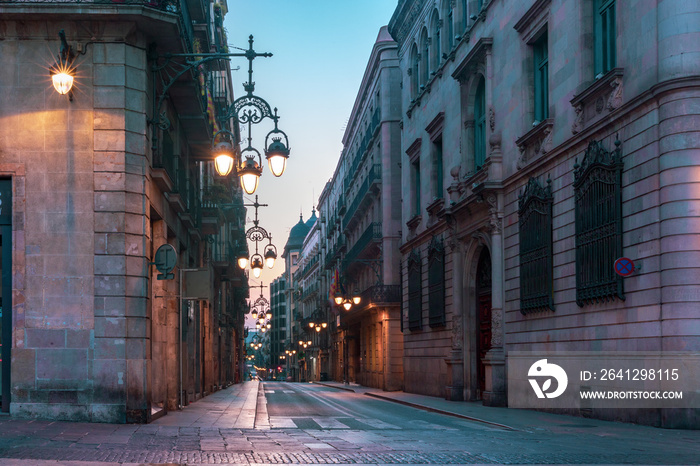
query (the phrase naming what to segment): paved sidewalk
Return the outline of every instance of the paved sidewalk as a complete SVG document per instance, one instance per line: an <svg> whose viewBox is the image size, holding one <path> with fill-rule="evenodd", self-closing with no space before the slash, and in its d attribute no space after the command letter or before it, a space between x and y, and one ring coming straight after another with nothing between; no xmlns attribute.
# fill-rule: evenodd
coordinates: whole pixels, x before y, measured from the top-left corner
<svg viewBox="0 0 700 466"><path fill-rule="evenodd" d="M148 425L187 427L209 427L250 429L255 428L256 414L258 399L258 392L262 392L259 381L248 381L233 385L224 390L220 390L184 407L181 412L176 411L153 422Z"/></svg>

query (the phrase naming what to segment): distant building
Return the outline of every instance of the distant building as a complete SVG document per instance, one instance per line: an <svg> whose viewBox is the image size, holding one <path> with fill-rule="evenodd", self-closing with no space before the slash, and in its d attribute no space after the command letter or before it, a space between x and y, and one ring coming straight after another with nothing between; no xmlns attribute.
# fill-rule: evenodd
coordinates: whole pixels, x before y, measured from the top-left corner
<svg viewBox="0 0 700 466"><path fill-rule="evenodd" d="M273 366L286 367L286 355L285 351L287 347L287 312L285 295L286 291L286 280L284 274L272 281L270 288L270 310L272 314L270 334L270 342L271 340L270 352L271 362ZM282 360L280 356L284 357Z"/></svg>
<svg viewBox="0 0 700 466"><path fill-rule="evenodd" d="M295 279L295 273L299 267L299 259L304 240L309 231L310 227L303 220L303 216L300 214L299 222L291 229L287 242L285 245L282 256L285 261L285 270L284 275L286 286L286 292L285 296L286 304L286 325L287 343L291 349L298 343L292 339L294 335L298 331L300 324L297 319L299 312L297 308L300 295L299 286ZM299 375L299 362L297 356L287 360L288 376L297 382Z"/></svg>
<svg viewBox="0 0 700 466"><path fill-rule="evenodd" d="M400 316L400 258L399 247L401 224L400 159L400 72L397 56L397 46L385 27L381 27L373 47L343 139L343 150L336 171L320 197L323 272L319 297L321 308L330 309L330 287L335 282L336 289L343 289L347 296L357 291L362 300L348 311L333 304L331 332L333 337L331 356L331 374L337 380L347 380L387 390L397 390L403 388L403 341Z"/></svg>

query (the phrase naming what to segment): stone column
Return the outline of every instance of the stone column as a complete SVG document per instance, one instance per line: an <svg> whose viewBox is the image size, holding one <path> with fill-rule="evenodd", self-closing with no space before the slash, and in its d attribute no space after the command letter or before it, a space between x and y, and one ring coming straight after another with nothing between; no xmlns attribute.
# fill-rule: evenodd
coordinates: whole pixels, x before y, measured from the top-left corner
<svg viewBox="0 0 700 466"><path fill-rule="evenodd" d="M492 286L492 310L492 329L491 348L484 357L486 386L483 396L484 406L506 406L506 394L504 336L504 328L503 324L504 314L503 303L504 273L502 229L502 209L498 208L503 204L498 193L489 193L486 199L490 206L489 210L490 216Z"/></svg>
<svg viewBox="0 0 700 466"><path fill-rule="evenodd" d="M445 398L452 401L462 401L464 398L464 387L463 330L463 297L464 255L461 243L454 236L447 242L451 252L452 266L452 294L453 298L452 309L452 345L449 357L445 359L448 367L447 374L447 384L445 392Z"/></svg>

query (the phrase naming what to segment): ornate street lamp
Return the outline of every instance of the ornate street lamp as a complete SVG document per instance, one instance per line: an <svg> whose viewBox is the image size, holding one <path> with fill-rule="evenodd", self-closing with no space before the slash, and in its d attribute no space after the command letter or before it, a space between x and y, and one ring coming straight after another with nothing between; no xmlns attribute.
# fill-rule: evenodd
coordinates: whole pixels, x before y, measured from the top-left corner
<svg viewBox="0 0 700 466"><path fill-rule="evenodd" d="M347 311L351 309L353 305L359 305L361 301L360 291L356 290L352 295L348 296L339 289L334 296L334 301L336 305L341 306Z"/></svg>
<svg viewBox="0 0 700 466"><path fill-rule="evenodd" d="M268 204L259 204L257 194L253 204L245 204L243 205L255 208L255 217L253 221L254 225L246 231L246 238L251 241L255 242L255 253L248 261L248 257L242 253L238 256L237 261L240 268L245 269L249 262L255 278L259 278L263 268L263 264L270 268L274 267L275 261L277 257L277 252L276 247L272 244L271 235L263 228L259 226L258 212L258 208ZM266 239L270 242L264 248L264 256L259 253L259 243Z"/></svg>
<svg viewBox="0 0 700 466"><path fill-rule="evenodd" d="M263 171L262 164L262 157L259 151L252 147L252 125L260 123L267 118L274 120L274 128L265 138L265 156L275 177L282 176L289 153L289 144L286 134L278 128L279 117L265 100L254 94L255 84L252 78L253 72L253 60L257 57L271 57L272 53L257 53L253 48L253 36L249 35L249 48L241 53L188 53L159 55L153 49L148 53L153 62L153 88L157 93L153 102L152 121L153 132L151 140L154 159L158 148L158 130L165 130L171 124L163 119L161 108L171 87L187 72L193 70L203 70L205 63L222 60L228 60L232 57L244 57L249 61L248 74L248 81L243 83L245 94L237 99L215 119L220 122L234 120L237 124L248 125L248 145L241 151L238 147L239 141L227 130L218 131L214 136L212 143L212 155L217 172L221 177L233 173L239 177L244 191L248 194L254 194ZM52 79L56 82L63 83L56 89L60 92L68 87L72 80L52 71ZM222 141L216 140L220 133L227 133L231 136ZM63 54L64 44L68 54L70 50L61 31Z"/></svg>
<svg viewBox="0 0 700 466"><path fill-rule="evenodd" d="M277 128L278 123L277 108L275 108L273 118L275 125L274 129L266 136L265 145L266 146L265 153L270 170L275 177L279 177L284 173L288 157L290 152L288 139L285 133ZM268 144L268 139L272 138L272 143ZM284 137L284 144L282 141L282 137Z"/></svg>
<svg viewBox="0 0 700 466"><path fill-rule="evenodd" d="M61 43L59 54L56 63L49 68L51 78L54 89L61 95L69 95L69 100L72 100L72 88L76 71L73 62L75 58L72 49L67 43L65 33L62 28L59 32Z"/></svg>
<svg viewBox="0 0 700 466"><path fill-rule="evenodd" d="M251 269L255 278L259 278L261 274L263 266L263 257L259 254L257 253L252 256L250 263L251 261Z"/></svg>

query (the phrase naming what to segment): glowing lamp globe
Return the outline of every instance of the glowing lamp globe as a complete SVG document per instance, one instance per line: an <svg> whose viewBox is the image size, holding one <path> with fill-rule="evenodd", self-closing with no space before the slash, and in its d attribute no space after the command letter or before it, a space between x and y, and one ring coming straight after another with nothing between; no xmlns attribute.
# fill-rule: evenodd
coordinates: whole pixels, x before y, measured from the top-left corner
<svg viewBox="0 0 700 466"><path fill-rule="evenodd" d="M216 171L219 176L227 176L232 170L234 166L234 150L232 145L227 141L223 141L214 146L213 153Z"/></svg>
<svg viewBox="0 0 700 466"><path fill-rule="evenodd" d="M54 88L59 94L64 95L68 94L72 88L74 80L73 74L71 69L65 66L56 65L56 66L51 68L51 75L52 81Z"/></svg>
<svg viewBox="0 0 700 466"><path fill-rule="evenodd" d="M275 177L279 177L284 173L286 166L286 162L289 156L289 149L281 142L281 138L273 138L273 141L265 152L269 167L270 170Z"/></svg>
<svg viewBox="0 0 700 466"><path fill-rule="evenodd" d="M273 268L277 255L273 249L269 248L265 253L265 263L268 268Z"/></svg>
<svg viewBox="0 0 700 466"><path fill-rule="evenodd" d="M258 163L254 159L253 157L247 157L242 167L240 168L239 173L242 187L247 194L251 195L256 191L259 179L262 173L262 171Z"/></svg>

